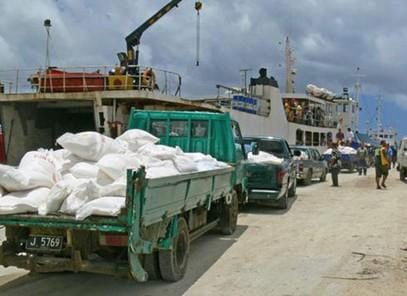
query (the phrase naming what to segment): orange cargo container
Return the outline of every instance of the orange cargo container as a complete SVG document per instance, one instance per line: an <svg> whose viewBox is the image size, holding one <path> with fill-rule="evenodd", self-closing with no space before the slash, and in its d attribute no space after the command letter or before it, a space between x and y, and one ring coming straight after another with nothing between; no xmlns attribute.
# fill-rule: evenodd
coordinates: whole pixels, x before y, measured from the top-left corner
<svg viewBox="0 0 407 296"><path fill-rule="evenodd" d="M55 68L50 68L45 72L39 72L31 76L29 80L33 86L38 87L40 92L77 92L98 91L106 89L106 75L101 74L96 72L92 73L82 72L68 72L59 70Z"/></svg>

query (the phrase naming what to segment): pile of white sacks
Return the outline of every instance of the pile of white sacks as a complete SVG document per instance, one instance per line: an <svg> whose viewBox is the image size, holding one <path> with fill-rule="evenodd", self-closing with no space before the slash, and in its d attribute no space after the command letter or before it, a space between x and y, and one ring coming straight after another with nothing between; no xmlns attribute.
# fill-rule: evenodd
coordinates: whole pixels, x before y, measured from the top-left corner
<svg viewBox="0 0 407 296"><path fill-rule="evenodd" d="M277 165L281 164L284 160L281 158L279 158L274 155L273 154L262 151L258 151L260 152L256 155L255 155L251 152L248 153L248 158L249 162L260 163L269 163Z"/></svg>
<svg viewBox="0 0 407 296"><path fill-rule="evenodd" d="M147 178L157 178L194 172L218 169L229 165L201 153L184 153L179 147L175 148L157 144L158 138L142 130L134 129L127 131L122 135L115 139L110 138L95 132L84 132L76 134L66 133L57 139L57 143L64 148L56 151L42 149L26 153L17 168L5 165L0 165L0 214L35 213L42 215L58 212L75 216L76 220L82 220L91 215L117 216L125 205L126 185L126 169L136 169L143 165L146 169Z"/></svg>
<svg viewBox="0 0 407 296"><path fill-rule="evenodd" d="M342 154L357 154L357 150L354 149L354 148L347 146L338 146L338 151ZM325 155L331 155L332 153L332 149L330 148L323 153Z"/></svg>

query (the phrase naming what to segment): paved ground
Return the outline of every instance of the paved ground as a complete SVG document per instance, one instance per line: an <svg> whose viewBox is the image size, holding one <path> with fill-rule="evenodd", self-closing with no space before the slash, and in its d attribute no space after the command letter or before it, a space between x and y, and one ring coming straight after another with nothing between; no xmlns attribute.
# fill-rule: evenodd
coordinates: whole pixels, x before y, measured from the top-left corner
<svg viewBox="0 0 407 296"><path fill-rule="evenodd" d="M365 177L354 174L340 174L341 188L330 187L330 182L314 183L310 186L298 188L298 197L293 199L288 210L284 211L251 206L240 215L238 231L231 237L209 234L194 242L187 276L181 281L173 284L159 282L139 283L107 276L67 273L44 275L26 275L15 269L0 269L0 295L9 295L110 295L278 295L407 295L407 184L397 180L397 173L393 171L386 190L376 191L372 175Z"/></svg>

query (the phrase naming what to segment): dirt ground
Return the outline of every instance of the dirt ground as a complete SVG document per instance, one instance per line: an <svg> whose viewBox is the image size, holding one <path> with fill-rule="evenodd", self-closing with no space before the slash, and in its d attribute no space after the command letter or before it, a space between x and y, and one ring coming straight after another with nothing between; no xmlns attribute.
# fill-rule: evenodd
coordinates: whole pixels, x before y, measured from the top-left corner
<svg viewBox="0 0 407 296"><path fill-rule="evenodd" d="M233 236L221 236L217 234L208 234L193 243L188 271L184 279L176 283L170 284L158 281L143 283L101 275L64 273L43 275L29 275L23 271L12 268L0 268L0 295L117 295L254 295L359 295L407 295L407 184L400 181L396 171L392 170L387 190L376 190L371 169L367 177L354 174L340 174L340 188L330 187L330 181L323 183L315 182L310 186L298 188L297 197L291 200L290 208L284 211L249 205L239 216L239 227Z"/></svg>

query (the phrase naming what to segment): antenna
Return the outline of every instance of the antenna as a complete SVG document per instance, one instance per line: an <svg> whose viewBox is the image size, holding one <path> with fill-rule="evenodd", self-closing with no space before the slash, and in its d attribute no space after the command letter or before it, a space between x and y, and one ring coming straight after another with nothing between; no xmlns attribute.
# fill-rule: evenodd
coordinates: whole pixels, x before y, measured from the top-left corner
<svg viewBox="0 0 407 296"><path fill-rule="evenodd" d="M246 69L242 69L238 70L242 73L243 73L244 91L246 95L247 93L247 73L253 70L250 68L244 68Z"/></svg>
<svg viewBox="0 0 407 296"><path fill-rule="evenodd" d="M50 37L51 20L49 19L45 19L44 22L44 26L46 30L47 35L46 46L46 54L45 63L45 67L47 70L50 66L50 50L49 50L51 35Z"/></svg>
<svg viewBox="0 0 407 296"><path fill-rule="evenodd" d="M366 76L360 73L360 68L358 65L356 69L356 74L352 76L356 77L356 81L354 86L355 92L355 97L356 105L357 109L355 113L355 122L357 127L359 127L359 120L360 102L360 94L362 86L361 83L361 78Z"/></svg>
<svg viewBox="0 0 407 296"><path fill-rule="evenodd" d="M286 76L286 92L289 93L294 93L295 91L295 80L296 70L294 69L294 65L295 59L293 56L293 51L290 45L290 41L288 36L286 37L285 46L285 56Z"/></svg>
<svg viewBox="0 0 407 296"><path fill-rule="evenodd" d="M378 95L376 101L376 115L377 133L379 134L382 127L382 120L381 116L382 108L382 96L380 95Z"/></svg>

